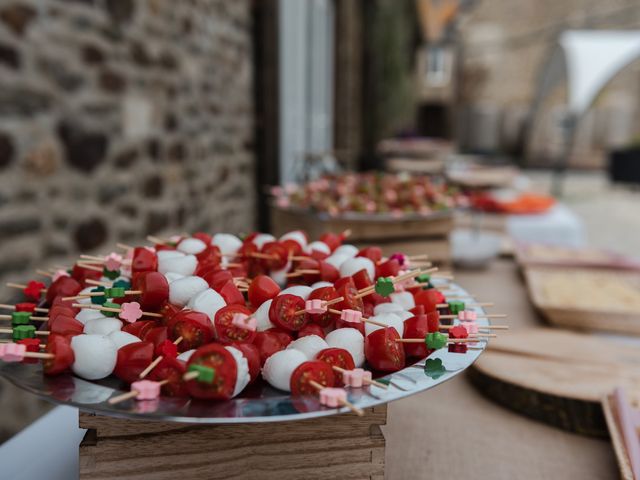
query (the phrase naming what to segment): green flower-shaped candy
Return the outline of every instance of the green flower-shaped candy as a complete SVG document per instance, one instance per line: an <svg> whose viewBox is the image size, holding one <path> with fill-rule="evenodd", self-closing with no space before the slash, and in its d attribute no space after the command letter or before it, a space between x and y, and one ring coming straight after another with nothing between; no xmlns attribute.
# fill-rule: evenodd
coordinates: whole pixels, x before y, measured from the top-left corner
<svg viewBox="0 0 640 480"><path fill-rule="evenodd" d="M16 342L23 339L30 338L35 338L35 334L36 328L32 325L19 325L14 328L12 334L13 341Z"/></svg>
<svg viewBox="0 0 640 480"><path fill-rule="evenodd" d="M460 312L465 310L465 303L461 301L457 300L451 300L446 303L448 303L448 307L451 313L452 314L456 315Z"/></svg>
<svg viewBox="0 0 640 480"><path fill-rule="evenodd" d="M435 380L439 378L446 373L446 369L442 363L442 359L427 359L425 362L424 371L426 375Z"/></svg>
<svg viewBox="0 0 640 480"><path fill-rule="evenodd" d="M125 289L121 287L112 287L110 288L106 288L105 291L105 297L112 298L123 298L125 295Z"/></svg>
<svg viewBox="0 0 640 480"><path fill-rule="evenodd" d="M111 302L105 302L101 305L104 307L116 309L121 309L121 305ZM106 311L102 311L103 316L112 317L118 316L119 312Z"/></svg>
<svg viewBox="0 0 640 480"><path fill-rule="evenodd" d="M375 292L379 294L384 297L387 297L396 290L391 279L387 277L379 277L376 282L375 287Z"/></svg>
<svg viewBox="0 0 640 480"><path fill-rule="evenodd" d="M129 290L131 287L131 283L123 279L119 279L121 280L118 280L113 283L113 287L119 288L123 288L125 290Z"/></svg>
<svg viewBox="0 0 640 480"><path fill-rule="evenodd" d="M90 297L91 301L92 304L101 305L103 305L107 300L107 296L105 295L103 296L96 296ZM105 287L101 286L99 286L91 290L92 294L94 292L105 292Z"/></svg>
<svg viewBox="0 0 640 480"><path fill-rule="evenodd" d="M437 350L444 347L448 343L448 339L447 335L437 332L433 332L435 333L430 333L425 337L425 341L427 348L433 350Z"/></svg>
<svg viewBox="0 0 640 480"><path fill-rule="evenodd" d="M111 280L113 280L119 277L120 275L120 271L118 270L109 270L105 267L103 270L103 275Z"/></svg>
<svg viewBox="0 0 640 480"><path fill-rule="evenodd" d="M31 313L22 311L20 312L14 312L16 311L12 312L11 317L12 326L15 327L19 325L28 325L30 321L31 315Z"/></svg>

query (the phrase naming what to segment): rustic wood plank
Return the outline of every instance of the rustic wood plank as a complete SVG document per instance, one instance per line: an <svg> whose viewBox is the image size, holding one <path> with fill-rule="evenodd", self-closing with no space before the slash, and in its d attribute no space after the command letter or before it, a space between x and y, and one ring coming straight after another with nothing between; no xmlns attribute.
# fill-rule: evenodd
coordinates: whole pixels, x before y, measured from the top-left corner
<svg viewBox="0 0 640 480"><path fill-rule="evenodd" d="M634 476L621 429L619 427L617 410L612 395L605 395L602 400L602 405L610 435L620 471L620 478L624 480L634 480Z"/></svg>

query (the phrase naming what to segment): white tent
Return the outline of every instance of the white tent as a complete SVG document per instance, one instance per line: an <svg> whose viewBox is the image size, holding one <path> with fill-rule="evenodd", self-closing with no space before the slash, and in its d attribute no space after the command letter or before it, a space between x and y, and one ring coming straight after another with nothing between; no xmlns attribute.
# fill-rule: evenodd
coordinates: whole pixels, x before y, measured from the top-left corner
<svg viewBox="0 0 640 480"><path fill-rule="evenodd" d="M556 193L559 193L560 173L564 170L573 145L573 141L580 118L589 109L597 95L618 72L640 56L640 31L575 30L563 32L559 37L555 46L542 70L529 119L529 127L533 126L535 117L545 97L566 78L568 96L565 135L566 146L564 155L557 165Z"/></svg>

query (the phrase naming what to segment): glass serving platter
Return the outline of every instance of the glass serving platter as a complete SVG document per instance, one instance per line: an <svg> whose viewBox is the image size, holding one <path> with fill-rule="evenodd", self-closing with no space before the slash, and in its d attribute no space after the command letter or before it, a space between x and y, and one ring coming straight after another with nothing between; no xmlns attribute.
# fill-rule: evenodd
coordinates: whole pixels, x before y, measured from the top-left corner
<svg viewBox="0 0 640 480"><path fill-rule="evenodd" d="M328 408L321 405L315 396L294 396L273 388L261 379L243 391L238 397L222 402L213 402L165 397L150 401L129 400L113 405L107 402L109 398L127 392L129 386L114 378L97 381L87 381L71 374L49 377L43 376L41 362L33 363L0 363L0 374L17 386L55 404L77 407L83 412L112 417L163 422L177 422L211 424L256 423L300 420L349 412L348 408ZM402 370L376 379L389 385L387 389L375 386L359 389L348 389L349 401L363 409L397 400L435 387L459 374L473 363L484 350L486 343L482 340L464 354L448 352L446 348L434 352L430 357L429 368L425 369L425 360L421 360ZM467 303L475 301L467 292L455 283L449 283L446 288ZM478 325L489 325L488 319L478 318ZM480 315L485 312L482 308L477 307L472 309Z"/></svg>

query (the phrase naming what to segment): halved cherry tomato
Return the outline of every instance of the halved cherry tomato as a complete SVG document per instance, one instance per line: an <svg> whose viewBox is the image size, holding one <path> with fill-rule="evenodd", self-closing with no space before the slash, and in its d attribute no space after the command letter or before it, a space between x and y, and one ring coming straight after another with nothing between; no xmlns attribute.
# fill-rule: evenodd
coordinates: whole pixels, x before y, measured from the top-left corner
<svg viewBox="0 0 640 480"><path fill-rule="evenodd" d="M336 286L337 293L339 297L342 296L343 300L336 305L335 309L339 310L350 309L362 312L364 306L362 298L357 298L358 292L350 276L342 279L335 283L340 287Z"/></svg>
<svg viewBox="0 0 640 480"><path fill-rule="evenodd" d="M205 266L212 267L216 267L220 265L222 257L221 258L221 253L218 247L214 245L210 245L201 252L196 255L198 262L198 268L201 268Z"/></svg>
<svg viewBox="0 0 640 480"><path fill-rule="evenodd" d="M136 273L148 271L157 271L158 267L158 259L155 252L145 247L136 247L134 250L131 266L132 273Z"/></svg>
<svg viewBox="0 0 640 480"><path fill-rule="evenodd" d="M245 301L244 297L238 288L232 280L226 282L223 286L218 292L223 298L227 305L245 305Z"/></svg>
<svg viewBox="0 0 640 480"><path fill-rule="evenodd" d="M166 325L169 319L182 310L182 306L174 305L167 301L160 308L158 312L163 316L159 319L161 324Z"/></svg>
<svg viewBox="0 0 640 480"><path fill-rule="evenodd" d="M376 263L382 259L382 251L380 247L372 246L361 249L357 255L359 257L364 257L369 259Z"/></svg>
<svg viewBox="0 0 640 480"><path fill-rule="evenodd" d="M190 380L186 382L186 386L189 393L192 397L203 399L226 400L232 397L236 382L237 372L237 366L233 355L221 345L213 343L201 347L196 350L190 358L187 368L192 365L200 365L214 369L214 377L212 383L201 382L197 380Z"/></svg>
<svg viewBox="0 0 640 480"><path fill-rule="evenodd" d="M258 348L261 366L273 354L286 348L286 344L283 344L277 333L267 330L268 331L257 332L256 336L254 340L254 345Z"/></svg>
<svg viewBox="0 0 640 480"><path fill-rule="evenodd" d="M153 343L156 350L162 343L168 339L168 331L167 327L163 326L159 326L150 329L145 335L142 340L144 341Z"/></svg>
<svg viewBox="0 0 640 480"><path fill-rule="evenodd" d="M429 333L437 332L439 329L439 324L438 320L439 316L438 312L431 312L428 314L423 314L412 317L404 321L404 325L403 338L424 338ZM433 351L426 348L425 342L419 343L402 343L404 350L406 356L423 358L428 356ZM433 319L435 319L435 326L433 320Z"/></svg>
<svg viewBox="0 0 640 480"><path fill-rule="evenodd" d="M252 279L248 291L248 297L249 301L254 308L257 308L266 301L274 298L280 292L280 288L278 285L273 279L266 275L258 275Z"/></svg>
<svg viewBox="0 0 640 480"><path fill-rule="evenodd" d="M328 348L319 352L316 357L317 360L327 363L331 367L335 366L347 370L351 370L355 368L355 364L352 355L347 350L339 348ZM342 378L342 374L338 372L335 372L336 385L341 386L343 385Z"/></svg>
<svg viewBox="0 0 640 480"><path fill-rule="evenodd" d="M137 276L133 285L133 290L138 290L143 292L139 297L139 302L143 310L155 310L161 307L169 298L169 285L165 276L159 272L153 271L148 271Z"/></svg>
<svg viewBox="0 0 640 480"><path fill-rule="evenodd" d="M397 259L391 259L376 266L376 277L386 277L397 276L400 271L401 267Z"/></svg>
<svg viewBox="0 0 640 480"><path fill-rule="evenodd" d="M43 370L45 375L57 375L66 371L71 367L75 360L74 353L71 347L69 338L63 335L55 334L49 334L47 341L45 351L53 355L53 358L48 358L43 360Z"/></svg>
<svg viewBox="0 0 640 480"><path fill-rule="evenodd" d="M335 383L335 377L332 368L327 363L320 361L306 361L299 365L293 372L290 379L290 386L292 395L317 395L317 389L310 384L312 380L325 387L333 387Z"/></svg>
<svg viewBox="0 0 640 480"><path fill-rule="evenodd" d="M405 356L402 344L395 340L401 338L395 328L388 327L379 329L366 336L365 341L365 356L370 366L376 370L386 372L394 372L403 368L405 364Z"/></svg>
<svg viewBox="0 0 640 480"><path fill-rule="evenodd" d="M82 334L84 330L84 325L73 317L63 314L61 314L51 318L48 322L49 332L69 336L69 335L73 336Z"/></svg>
<svg viewBox="0 0 640 480"><path fill-rule="evenodd" d="M154 359L154 354L155 348L153 342L144 341L129 344L118 349L116 365L114 371L114 375L127 383L132 383L139 379L139 375Z"/></svg>
<svg viewBox="0 0 640 480"><path fill-rule="evenodd" d="M233 280L233 274L228 270L217 270L204 273L202 277L209 285L209 287L217 291L218 291L228 282Z"/></svg>
<svg viewBox="0 0 640 480"><path fill-rule="evenodd" d="M374 284L370 277L366 269L362 269L352 275L353 280L356 288L359 290L366 288Z"/></svg>
<svg viewBox="0 0 640 480"><path fill-rule="evenodd" d="M223 343L231 343L235 342L244 343L250 343L255 339L256 332L238 327L231 323L235 314L244 314L249 316L253 312L243 305L227 305L215 313L214 326L218 340Z"/></svg>
<svg viewBox="0 0 640 480"><path fill-rule="evenodd" d="M82 289L81 283L69 276L63 276L54 281L48 288L46 294L46 302L51 305L57 296L63 297L69 297L77 295Z"/></svg>
<svg viewBox="0 0 640 480"><path fill-rule="evenodd" d="M156 322L152 320L138 320L138 321L125 325L121 330L136 336L142 340L146 334L151 329L156 326Z"/></svg>
<svg viewBox="0 0 640 480"><path fill-rule="evenodd" d="M261 362L259 349L256 345L249 343L233 343L231 346L240 350L245 358L247 359L250 377L251 378L250 383L253 383L260 375Z"/></svg>
<svg viewBox="0 0 640 480"><path fill-rule="evenodd" d="M315 335L321 338L325 338L324 329L320 325L313 323L309 323L298 332L298 338L301 338L305 336Z"/></svg>
<svg viewBox="0 0 640 480"><path fill-rule="evenodd" d="M288 261L289 250L285 246L278 242L266 242L262 248L262 253L272 256L274 258L268 258L262 259L263 264L267 270L271 271L276 270L281 270L287 265Z"/></svg>
<svg viewBox="0 0 640 480"><path fill-rule="evenodd" d="M167 323L169 335L169 339L175 340L182 336L182 340L178 346L179 351L183 352L191 349L198 348L212 341L215 335L213 326L208 316L203 313L187 309L180 311L170 319Z"/></svg>
<svg viewBox="0 0 640 480"><path fill-rule="evenodd" d="M182 378L186 370L186 366L184 362L172 357L165 357L156 368L155 367L149 375L149 379L156 381L169 380L166 384L161 387L162 394L173 397L183 397L188 395L185 383Z"/></svg>
<svg viewBox="0 0 640 480"><path fill-rule="evenodd" d="M333 286L327 286L314 289L309 296L309 300L319 299L323 301L329 301L338 298L338 294ZM324 328L332 326L339 315L328 311L322 314L307 314L310 321Z"/></svg>
<svg viewBox="0 0 640 480"><path fill-rule="evenodd" d="M288 294L280 295L273 299L269 311L269 318L274 325L288 331L298 331L309 322L308 315L304 313L305 305L305 301L299 296ZM302 313L297 314L295 313L302 310Z"/></svg>

